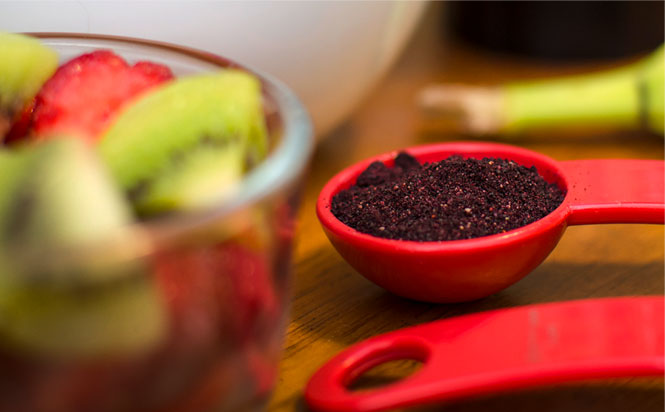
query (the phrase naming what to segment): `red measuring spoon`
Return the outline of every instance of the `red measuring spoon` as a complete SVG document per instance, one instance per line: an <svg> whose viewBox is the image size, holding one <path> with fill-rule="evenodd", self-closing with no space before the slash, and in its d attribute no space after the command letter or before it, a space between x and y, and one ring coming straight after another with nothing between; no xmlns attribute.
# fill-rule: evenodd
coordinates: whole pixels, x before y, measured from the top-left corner
<svg viewBox="0 0 665 412"><path fill-rule="evenodd" d="M377 411L425 404L503 391L588 379L642 376L662 376L665 371L664 342L664 297L631 297L595 299L536 305L486 312L438 321L377 336L348 348L327 363L312 376L305 390L305 399L311 408L318 411ZM353 380L376 365L396 359L413 359L424 363L421 369L406 379L381 388L364 392L353 392L347 389Z"/></svg>
<svg viewBox="0 0 665 412"><path fill-rule="evenodd" d="M418 300L434 302L457 302L478 299L499 291L518 281L542 262L554 248L568 225L604 223L665 223L664 162L659 160L611 159L556 161L539 153L513 146L494 143L463 142L428 145L404 149L422 163L439 161L454 154L475 158L492 157L506 158L528 167L534 166L547 181L557 184L566 194L564 201L556 210L538 221L508 232L474 239L436 242L421 242L385 239L361 233L339 221L330 211L331 199L338 192L351 186L372 161L381 161L390 167L397 152L386 153L358 163L342 171L331 179L323 188L317 201L317 215L327 236L340 255L363 276L395 294Z"/></svg>

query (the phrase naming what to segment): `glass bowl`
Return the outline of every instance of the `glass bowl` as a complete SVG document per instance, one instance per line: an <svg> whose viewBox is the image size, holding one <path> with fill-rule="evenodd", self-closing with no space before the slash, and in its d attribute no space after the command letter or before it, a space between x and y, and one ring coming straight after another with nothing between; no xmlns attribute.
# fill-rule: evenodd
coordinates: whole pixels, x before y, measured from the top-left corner
<svg viewBox="0 0 665 412"><path fill-rule="evenodd" d="M288 313L290 266L295 214L299 203L301 183L313 146L310 119L295 95L278 80L215 55L169 44L115 36L62 33L32 33L58 52L62 61L95 49L111 49L129 61L147 60L168 65L177 76L235 67L255 73L261 80L271 149L269 156L247 174L232 198L209 208L166 216L126 227L104 241L40 256L29 269L32 273L20 288L0 292L0 410L25 411L192 411L263 410L274 385ZM45 270L81 270L92 267L114 275L107 280L85 285L63 282L53 285L38 273ZM5 304L21 293L23 306Z"/></svg>

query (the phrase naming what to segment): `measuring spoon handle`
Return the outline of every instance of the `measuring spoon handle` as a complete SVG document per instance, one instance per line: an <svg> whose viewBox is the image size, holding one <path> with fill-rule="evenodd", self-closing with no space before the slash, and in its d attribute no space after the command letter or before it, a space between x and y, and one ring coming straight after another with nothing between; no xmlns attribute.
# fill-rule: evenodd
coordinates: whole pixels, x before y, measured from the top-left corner
<svg viewBox="0 0 665 412"><path fill-rule="evenodd" d="M332 359L313 375L305 389L305 399L311 408L318 411L380 411L508 390L579 380L636 376L662 376L665 371L664 346L664 297L631 297L581 300L492 311L434 322L381 335L352 346ZM422 368L402 381L370 391L354 392L347 389L353 380L378 364L397 359L413 359L423 362Z"/></svg>
<svg viewBox="0 0 665 412"><path fill-rule="evenodd" d="M567 221L569 225L608 223L665 223L665 186L664 179L665 173L664 162L659 160L605 159L577 160L559 162L568 182L570 216Z"/></svg>

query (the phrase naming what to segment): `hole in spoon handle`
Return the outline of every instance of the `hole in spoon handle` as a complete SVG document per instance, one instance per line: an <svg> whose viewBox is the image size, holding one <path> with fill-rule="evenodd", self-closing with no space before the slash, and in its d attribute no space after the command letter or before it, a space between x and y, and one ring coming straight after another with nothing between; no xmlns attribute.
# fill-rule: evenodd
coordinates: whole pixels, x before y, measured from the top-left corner
<svg viewBox="0 0 665 412"><path fill-rule="evenodd" d="M350 347L328 362L312 376L305 390L305 399L312 409L318 411L382 411L510 390L589 379L643 376L662 376L665 370L664 349L664 297L630 297L581 300L492 311L434 322L381 335ZM353 392L347 389L351 381L372 367L401 357L421 360L425 364L415 374L399 382L365 392Z"/></svg>
<svg viewBox="0 0 665 412"><path fill-rule="evenodd" d="M568 220L569 225L608 223L665 223L664 162L659 160L605 159L581 160L559 162L568 182L570 216Z"/></svg>
<svg viewBox="0 0 665 412"><path fill-rule="evenodd" d="M389 408L400 403L404 396L400 386L407 385L407 389L413 385L418 385L419 379L415 379L413 375L393 384L380 388L367 391L353 391L348 389L355 380L374 367L390 361L407 359L423 362L423 367L414 375L420 375L426 367L433 346L423 337L410 335L399 332L394 332L372 338L357 344L339 354L323 366L308 383L305 393L305 397L309 405L317 411L367 411L377 409L373 406L368 406L367 401L371 405L376 403L377 395L380 400L379 403Z"/></svg>

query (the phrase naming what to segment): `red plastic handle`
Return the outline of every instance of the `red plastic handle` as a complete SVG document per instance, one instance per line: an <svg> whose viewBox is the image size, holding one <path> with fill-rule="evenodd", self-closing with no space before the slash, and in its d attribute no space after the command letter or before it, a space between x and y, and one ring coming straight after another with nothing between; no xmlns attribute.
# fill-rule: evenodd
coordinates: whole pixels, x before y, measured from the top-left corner
<svg viewBox="0 0 665 412"><path fill-rule="evenodd" d="M603 159L592 160L562 161L560 165L569 181L570 213L568 221L569 225L604 223L665 223L665 175L664 162L659 160Z"/></svg>
<svg viewBox="0 0 665 412"><path fill-rule="evenodd" d="M662 376L665 371L664 344L664 297L632 297L585 300L530 306L493 311L444 320L381 335L355 345L344 351L326 364L309 380L304 397L312 409L320 411L379 411L513 389L588 379L634 376ZM346 388L357 377L374 366L387 361L406 358L423 361L423 367L413 375L399 382L368 392L352 392Z"/></svg>

